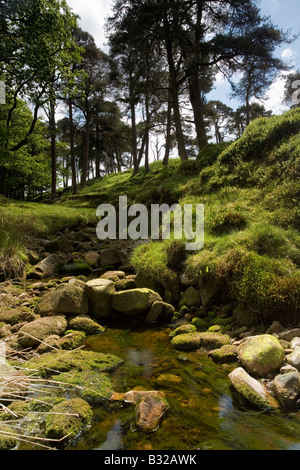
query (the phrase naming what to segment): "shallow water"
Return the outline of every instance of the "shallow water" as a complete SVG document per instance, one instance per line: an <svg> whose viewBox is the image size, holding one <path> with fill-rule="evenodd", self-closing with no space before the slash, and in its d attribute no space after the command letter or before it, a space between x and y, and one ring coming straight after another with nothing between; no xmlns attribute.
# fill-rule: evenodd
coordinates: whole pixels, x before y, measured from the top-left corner
<svg viewBox="0 0 300 470"><path fill-rule="evenodd" d="M171 348L169 335L170 329L145 326L136 326L129 329L123 328L107 328L104 334L88 337L86 344L87 349L102 352L116 354L124 359L124 364L112 374L112 379L116 392L124 393L136 387L148 390L163 390L170 406L159 428L150 434L137 430L134 421L134 406L118 402L110 403L95 410L95 419L92 426L84 433L70 449L83 450L279 450L300 450L300 412L286 413L275 411L261 412L252 410L235 396L231 388L228 375L238 364L217 365L203 352L181 353Z"/></svg>

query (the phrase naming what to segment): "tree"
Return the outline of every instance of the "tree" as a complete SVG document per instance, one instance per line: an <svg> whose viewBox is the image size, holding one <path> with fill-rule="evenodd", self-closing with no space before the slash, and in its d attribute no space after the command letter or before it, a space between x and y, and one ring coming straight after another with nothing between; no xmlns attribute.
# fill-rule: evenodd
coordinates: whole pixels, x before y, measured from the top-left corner
<svg viewBox="0 0 300 470"><path fill-rule="evenodd" d="M110 21L114 26L114 37L120 37L122 26L131 42L135 41L136 58L150 37L151 50L162 47L168 65L170 97L171 96L179 155L184 160L188 158L182 125L181 107L179 97L182 92L188 91L194 117L194 124L199 149L207 144L204 115L204 96L211 88L216 70L221 70L229 75L249 62L279 67L281 65L274 58L274 48L287 40L287 36L272 25L268 19L261 17L256 0L214 0L210 1L180 0L168 0L163 2L156 0L128 0L124 2L116 0L114 8L115 14Z"/></svg>
<svg viewBox="0 0 300 470"><path fill-rule="evenodd" d="M108 63L106 54L97 47L93 38L89 33L77 28L74 34L76 40L76 44L83 50L83 61L81 67L85 74L80 85L81 93L73 100L73 104L79 109L84 117L85 123L85 128L84 151L81 166L81 187L85 186L88 177L90 158L90 141L91 127L93 116L98 108L103 99L105 93L105 89L107 85L107 70ZM72 116L71 107L69 107L70 118Z"/></svg>
<svg viewBox="0 0 300 470"><path fill-rule="evenodd" d="M225 138L229 133L229 128L233 113L233 109L218 100L214 100L207 103L206 108L206 115L210 124L211 124L214 130L215 138L217 144L223 143Z"/></svg>
<svg viewBox="0 0 300 470"><path fill-rule="evenodd" d="M10 107L7 111L6 122L6 128L10 127L13 119L13 115L16 110L19 98L25 98L33 104L33 111L31 121L17 141L9 149L6 145L6 150L9 154L9 158L14 158L13 154L27 144L30 136L34 131L38 118L39 109L48 99L47 95L55 71L59 71L61 76L72 83L72 75L69 64L79 60L80 51L76 46L72 34L77 22L76 16L72 13L64 0L15 0L8 2L1 0L0 5L0 30L2 43L1 52L0 77L6 84L11 96ZM4 182L8 166L2 166L2 179Z"/></svg>
<svg viewBox="0 0 300 470"><path fill-rule="evenodd" d="M0 147L2 150L0 154L0 166L5 167L7 178L1 180L1 193L9 197L25 199L25 193L32 193L48 188L50 181L49 144L49 137L48 130L43 122L38 119L34 130L28 139L27 144L14 152L14 158L9 158L9 150L5 151L16 144L24 134L30 126L33 116L26 102L18 99L12 118L10 127L6 128L7 115L8 111L12 105L14 98L7 95L7 105L0 105Z"/></svg>
<svg viewBox="0 0 300 470"><path fill-rule="evenodd" d="M254 120L261 117L269 117L272 115L272 111L268 110L262 105L255 102L250 104L249 108L246 108L246 106L242 106L236 109L231 115L231 122L229 126L229 131L234 134L238 138L240 138L246 129L248 125L248 119L250 123Z"/></svg>

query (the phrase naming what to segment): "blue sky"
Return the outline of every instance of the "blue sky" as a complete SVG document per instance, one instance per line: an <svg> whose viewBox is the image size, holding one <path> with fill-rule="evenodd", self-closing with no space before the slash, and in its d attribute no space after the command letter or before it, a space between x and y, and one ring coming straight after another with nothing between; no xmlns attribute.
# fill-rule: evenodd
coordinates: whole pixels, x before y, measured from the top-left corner
<svg viewBox="0 0 300 470"><path fill-rule="evenodd" d="M93 35L98 46L107 51L105 44L106 40L105 36L104 27L106 17L111 13L112 0L67 0L68 5L80 16L79 24L85 30ZM300 33L300 0L260 0L261 11L264 16L270 16L273 24L284 30L291 30L292 35ZM267 99L264 103L268 109L272 109L276 113L282 113L285 109L281 102L283 94L284 82L280 77L274 83L268 92ZM300 37L293 43L279 48L276 53L279 56L283 57L291 63L295 69L300 69ZM210 95L210 99L219 99L234 108L240 105L236 100L232 100L229 96L230 88L220 77L216 87Z"/></svg>

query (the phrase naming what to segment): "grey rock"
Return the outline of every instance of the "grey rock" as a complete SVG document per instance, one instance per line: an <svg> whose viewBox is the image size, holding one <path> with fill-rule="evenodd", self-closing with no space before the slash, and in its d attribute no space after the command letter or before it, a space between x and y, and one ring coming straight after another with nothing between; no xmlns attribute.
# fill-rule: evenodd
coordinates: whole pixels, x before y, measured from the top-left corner
<svg viewBox="0 0 300 470"><path fill-rule="evenodd" d="M104 318L109 316L111 312L111 305L113 296L115 292L115 288L113 282L107 279L103 279L99 279L91 280L86 283L87 294L89 299L89 307L90 313L94 318L99 319Z"/></svg>
<svg viewBox="0 0 300 470"><path fill-rule="evenodd" d="M72 284L66 283L68 284L62 284L56 288L49 291L42 297L37 307L36 312L43 316L51 314L60 314L73 315L88 314L88 297L85 290Z"/></svg>
<svg viewBox="0 0 300 470"><path fill-rule="evenodd" d="M282 406L287 408L293 406L300 391L300 380L298 371L291 371L293 372L288 372L284 374L277 375L273 382L273 388L275 395Z"/></svg>

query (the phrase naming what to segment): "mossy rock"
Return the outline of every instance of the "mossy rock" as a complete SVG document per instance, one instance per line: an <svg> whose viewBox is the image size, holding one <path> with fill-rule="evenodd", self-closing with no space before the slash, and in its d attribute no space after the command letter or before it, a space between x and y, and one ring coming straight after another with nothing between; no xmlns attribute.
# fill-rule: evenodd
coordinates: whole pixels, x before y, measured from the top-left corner
<svg viewBox="0 0 300 470"><path fill-rule="evenodd" d="M206 349L217 349L222 347L223 346L230 344L231 340L231 338L227 335L219 333L211 332L203 332L205 333L200 333L201 337L201 346L205 348Z"/></svg>
<svg viewBox="0 0 300 470"><path fill-rule="evenodd" d="M8 434L0 434L0 450L10 450L17 446L18 442L17 438ZM2 431L6 433L16 434L16 433L15 429L3 423L1 424L0 425L0 431Z"/></svg>
<svg viewBox="0 0 300 470"><path fill-rule="evenodd" d="M53 335L57 335L59 336L63 335L66 330L67 326L67 322L64 316L54 316L52 317L43 317L26 324L19 329L18 334L18 342L21 347L35 347L39 345L43 340L49 336Z"/></svg>
<svg viewBox="0 0 300 470"><path fill-rule="evenodd" d="M30 370L34 370L38 369L40 376L47 377L63 372L68 372L73 370L82 371L92 370L100 372L109 372L114 370L122 364L123 360L117 356L111 354L107 354L89 351L79 350L75 350L68 353L57 352L47 353L38 358L34 358L28 361L24 364L24 369L30 374Z"/></svg>
<svg viewBox="0 0 300 470"><path fill-rule="evenodd" d="M193 351L199 349L201 346L201 334L199 333L189 333L185 334L181 334L176 336L171 340L171 344L175 349L187 351Z"/></svg>
<svg viewBox="0 0 300 470"><path fill-rule="evenodd" d="M214 362L222 364L226 363L230 363L237 362L238 360L237 348L233 345L225 345L220 348L213 351L212 350L211 356Z"/></svg>
<svg viewBox="0 0 300 470"><path fill-rule="evenodd" d="M46 437L50 439L63 439L66 435L70 439L75 438L82 430L85 427L91 423L93 414L89 404L84 400L80 398L72 398L72 399L64 401L53 407L52 412L54 414L49 414L46 419Z"/></svg>
<svg viewBox="0 0 300 470"><path fill-rule="evenodd" d="M36 315L34 313L31 309L26 307L21 307L23 308L2 308L0 311L0 322L8 323L13 326L19 323L26 322L30 322L35 320L36 319Z"/></svg>
<svg viewBox="0 0 300 470"><path fill-rule="evenodd" d="M90 403L94 404L98 404L108 400L111 396L113 392L113 386L109 377L103 373L99 373L98 371L89 370L81 372L75 371L66 373L62 373L55 377L55 380L60 382L69 384L75 386L74 389L80 396L83 399Z"/></svg>
<svg viewBox="0 0 300 470"><path fill-rule="evenodd" d="M254 406L255 408L264 410L269 409L272 407L277 408L278 405L275 399L269 394L264 386L260 382L249 375L243 368L239 367L230 373L229 377L233 386L238 393L248 402Z"/></svg>
<svg viewBox="0 0 300 470"><path fill-rule="evenodd" d="M185 324L177 328L172 332L171 332L169 336L172 337L174 337L178 335L183 334L193 333L197 331L197 327L191 324Z"/></svg>
<svg viewBox="0 0 300 470"><path fill-rule="evenodd" d="M226 333L224 332L228 330L228 328L227 327L220 325L214 325L210 326L207 330L207 332L220 333Z"/></svg>
<svg viewBox="0 0 300 470"><path fill-rule="evenodd" d="M72 330L82 331L83 332L87 335L102 334L105 330L105 328L100 325L88 315L80 315L70 319L68 322L68 327Z"/></svg>
<svg viewBox="0 0 300 470"><path fill-rule="evenodd" d="M202 347L206 349L215 349L220 348L225 345L230 344L231 338L227 335L222 334L218 333L205 332L201 333L195 333L185 334L179 335L174 337L171 342L172 346L176 349L183 350L196 350Z"/></svg>
<svg viewBox="0 0 300 470"><path fill-rule="evenodd" d="M137 315L142 314L147 312L155 301L162 301L162 299L158 293L150 289L146 288L138 288L124 291L120 291L115 293L112 298L112 308L118 312L122 313L125 315Z"/></svg>
<svg viewBox="0 0 300 470"><path fill-rule="evenodd" d="M205 331L207 329L208 323L205 319L196 317L194 318L193 318L191 322L193 326L195 326L198 331Z"/></svg>
<svg viewBox="0 0 300 470"><path fill-rule="evenodd" d="M73 315L88 314L88 298L85 290L72 284L66 283L68 284L62 284L56 288L49 291L42 297L35 311L42 316L57 314Z"/></svg>
<svg viewBox="0 0 300 470"><path fill-rule="evenodd" d="M248 372L255 375L255 376L264 377L280 368L283 364L285 357L285 351L277 338L271 335L265 335L267 334L257 336L247 339L239 346L238 351L239 358Z"/></svg>
<svg viewBox="0 0 300 470"><path fill-rule="evenodd" d="M86 339L86 335L85 332L81 331L74 331L68 330L64 336L59 340L59 346L64 350L71 350L75 349L82 344L85 339Z"/></svg>
<svg viewBox="0 0 300 470"><path fill-rule="evenodd" d="M218 316L212 321L213 325L227 326L231 324L232 324L233 320L231 317L225 317L227 316L223 314Z"/></svg>

